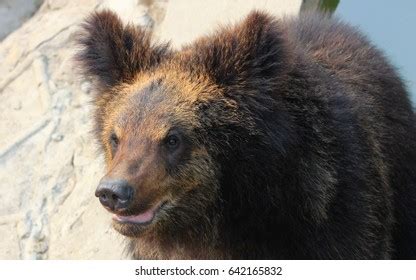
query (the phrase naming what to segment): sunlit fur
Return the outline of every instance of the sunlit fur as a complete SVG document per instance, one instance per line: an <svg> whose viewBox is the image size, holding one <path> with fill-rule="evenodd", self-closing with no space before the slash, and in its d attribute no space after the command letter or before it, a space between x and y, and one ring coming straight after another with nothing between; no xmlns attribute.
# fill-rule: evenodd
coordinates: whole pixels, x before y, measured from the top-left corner
<svg viewBox="0 0 416 280"><path fill-rule="evenodd" d="M93 14L85 21L79 40L81 49L77 58L85 74L94 80L97 94L94 98L96 134L106 158L108 176L125 179L135 188L134 205L123 214L136 214L163 201L168 201L149 226L113 224L117 230L128 237L132 258L160 259L213 258L268 259L375 259L416 257L416 137L415 118L403 82L381 52L356 30L337 20L323 15L301 15L299 19L278 20L262 12L253 12L236 25L222 27L179 50L172 50L168 44L154 44L148 31L122 23L113 12L105 11ZM163 151L163 139L174 128L180 129L187 141L179 156L172 163ZM115 151L109 140L112 134L117 134L120 143Z"/></svg>

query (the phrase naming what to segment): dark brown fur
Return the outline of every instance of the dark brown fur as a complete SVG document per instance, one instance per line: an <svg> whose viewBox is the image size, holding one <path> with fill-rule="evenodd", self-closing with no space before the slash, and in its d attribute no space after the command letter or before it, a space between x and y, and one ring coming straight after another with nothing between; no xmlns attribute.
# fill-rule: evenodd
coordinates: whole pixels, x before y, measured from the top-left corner
<svg viewBox="0 0 416 280"><path fill-rule="evenodd" d="M131 26L124 26L116 15L108 11L92 14L84 24L79 42L83 48L78 57L85 74L95 79L97 91L95 99L97 135L107 159L107 177L125 179L135 188L134 205L120 214L133 215L165 202L150 226L114 224L117 230L128 237L133 258L169 259L173 258L354 259L416 258L416 135L415 118L403 82L379 50L357 31L339 21L320 15L304 15L297 19L278 21L262 12L253 12L242 22L234 26L224 27L174 52L168 45L153 45L148 31ZM166 151L165 140L173 130L181 135L181 146L174 153ZM116 134L118 143L111 140Z"/></svg>

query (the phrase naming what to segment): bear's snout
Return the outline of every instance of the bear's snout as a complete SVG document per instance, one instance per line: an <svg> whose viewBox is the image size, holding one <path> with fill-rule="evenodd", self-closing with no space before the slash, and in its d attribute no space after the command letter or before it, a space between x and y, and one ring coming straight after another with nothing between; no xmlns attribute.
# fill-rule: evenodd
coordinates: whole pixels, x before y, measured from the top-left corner
<svg viewBox="0 0 416 280"><path fill-rule="evenodd" d="M111 180L104 178L100 182L95 192L95 196L99 198L101 204L107 209L111 211L117 211L122 210L128 208L131 203L133 196L133 189L126 180Z"/></svg>

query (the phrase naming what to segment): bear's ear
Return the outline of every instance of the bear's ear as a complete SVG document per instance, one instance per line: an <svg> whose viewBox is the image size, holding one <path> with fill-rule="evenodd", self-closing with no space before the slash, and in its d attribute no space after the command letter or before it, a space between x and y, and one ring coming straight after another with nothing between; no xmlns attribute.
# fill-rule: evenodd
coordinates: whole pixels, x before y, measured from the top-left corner
<svg viewBox="0 0 416 280"><path fill-rule="evenodd" d="M287 45L277 21L271 16L258 11L253 11L240 23L234 26L222 28L213 35L202 38L194 43L191 61L192 67L202 69L212 77L217 84L221 84L227 86L234 86L232 85L258 87L278 78L278 74L288 67L286 65L288 58Z"/></svg>
<svg viewBox="0 0 416 280"><path fill-rule="evenodd" d="M161 62L170 52L168 44L164 44L156 46L152 45L150 32L131 25L124 25L116 14L107 10L96 12L89 16L82 25L82 30L78 37L78 43L81 48L80 52L77 54L76 59L80 63L81 69L85 75L89 76L95 79L99 88L104 89L111 87L121 82L127 82L133 78L138 72L146 70Z"/></svg>

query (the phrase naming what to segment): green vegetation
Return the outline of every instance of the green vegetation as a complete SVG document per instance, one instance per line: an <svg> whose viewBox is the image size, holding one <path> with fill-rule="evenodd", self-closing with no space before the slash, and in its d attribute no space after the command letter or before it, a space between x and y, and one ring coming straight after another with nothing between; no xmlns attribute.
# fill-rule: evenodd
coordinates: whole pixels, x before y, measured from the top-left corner
<svg viewBox="0 0 416 280"><path fill-rule="evenodd" d="M336 9L340 1L338 0L320 0L319 3L319 9L325 12L328 12L333 13Z"/></svg>

